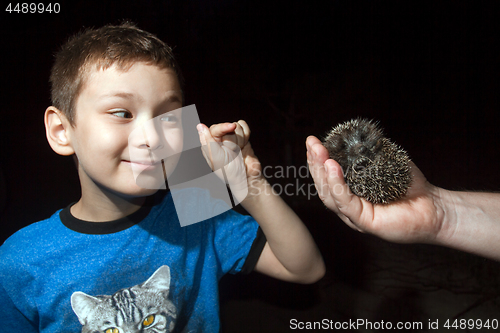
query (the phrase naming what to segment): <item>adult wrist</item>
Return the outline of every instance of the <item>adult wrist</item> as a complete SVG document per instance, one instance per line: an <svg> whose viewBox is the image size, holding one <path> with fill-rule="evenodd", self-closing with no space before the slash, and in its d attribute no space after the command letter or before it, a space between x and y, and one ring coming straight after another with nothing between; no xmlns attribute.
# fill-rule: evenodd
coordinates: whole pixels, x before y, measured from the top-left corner
<svg viewBox="0 0 500 333"><path fill-rule="evenodd" d="M435 234L433 244L449 246L453 241L453 236L456 232L457 220L457 216L455 202L456 198L453 192L448 190L431 185L433 188L431 191L435 208Z"/></svg>

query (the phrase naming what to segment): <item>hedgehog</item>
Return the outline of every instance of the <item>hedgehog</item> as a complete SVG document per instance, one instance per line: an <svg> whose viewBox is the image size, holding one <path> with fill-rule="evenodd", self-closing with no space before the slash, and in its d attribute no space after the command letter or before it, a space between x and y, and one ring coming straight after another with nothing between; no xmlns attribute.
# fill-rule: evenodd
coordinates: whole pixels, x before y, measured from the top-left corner
<svg viewBox="0 0 500 333"><path fill-rule="evenodd" d="M338 125L331 130L323 141L323 144L328 151L330 157L338 162L342 168L346 182L353 193L375 204L385 204L397 200L405 195L410 185L412 179L409 165L410 159L405 150L385 137L381 128L372 120L357 118Z"/></svg>

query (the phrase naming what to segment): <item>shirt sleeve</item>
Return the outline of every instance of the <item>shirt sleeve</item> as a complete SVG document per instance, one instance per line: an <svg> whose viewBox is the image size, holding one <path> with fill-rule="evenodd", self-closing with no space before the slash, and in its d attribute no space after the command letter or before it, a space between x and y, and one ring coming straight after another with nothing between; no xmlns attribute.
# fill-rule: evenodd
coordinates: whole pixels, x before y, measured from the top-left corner
<svg viewBox="0 0 500 333"><path fill-rule="evenodd" d="M252 272L256 265L259 259L267 240L265 235L259 225L256 238L255 238L251 247L249 253L241 270L240 273L244 274L248 274Z"/></svg>
<svg viewBox="0 0 500 333"><path fill-rule="evenodd" d="M14 304L2 285L0 285L0 302L1 306L0 315L0 333L22 332L31 333L38 333L38 329L32 326L30 322L17 308Z"/></svg>
<svg viewBox="0 0 500 333"><path fill-rule="evenodd" d="M266 241L264 235L256 221L250 216L242 215L232 210L215 217L215 235L214 244L221 267L222 275L228 273L234 274L239 272L248 273L252 271L259 258Z"/></svg>

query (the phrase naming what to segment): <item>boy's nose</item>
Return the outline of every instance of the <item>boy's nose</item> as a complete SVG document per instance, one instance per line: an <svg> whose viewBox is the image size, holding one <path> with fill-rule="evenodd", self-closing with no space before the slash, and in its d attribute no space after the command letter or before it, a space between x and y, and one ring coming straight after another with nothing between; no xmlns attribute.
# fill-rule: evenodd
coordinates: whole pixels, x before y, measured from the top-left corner
<svg viewBox="0 0 500 333"><path fill-rule="evenodd" d="M143 137L143 141L140 146L140 147L149 149L153 150L162 149L164 146L164 134L162 128L157 123L156 118L147 122L141 126Z"/></svg>

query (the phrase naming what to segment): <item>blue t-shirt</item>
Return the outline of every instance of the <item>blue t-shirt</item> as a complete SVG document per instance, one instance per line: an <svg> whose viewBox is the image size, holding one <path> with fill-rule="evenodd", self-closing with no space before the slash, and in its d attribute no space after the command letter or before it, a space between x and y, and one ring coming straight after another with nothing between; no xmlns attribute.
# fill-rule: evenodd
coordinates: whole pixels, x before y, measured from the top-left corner
<svg viewBox="0 0 500 333"><path fill-rule="evenodd" d="M253 217L241 215L231 210L206 221L180 228L170 193L148 204L132 215L116 221L95 223L78 220L70 214L69 207L54 214L50 218L31 225L15 233L0 248L0 332L58 332L94 332L113 333L128 329L132 332L219 332L219 318L218 281L224 274L252 270L266 241Z"/></svg>

